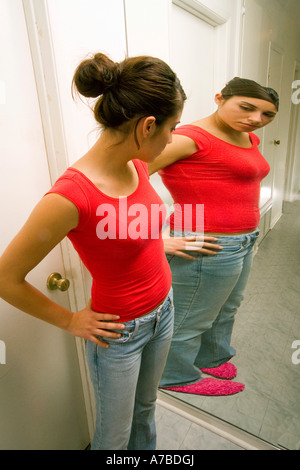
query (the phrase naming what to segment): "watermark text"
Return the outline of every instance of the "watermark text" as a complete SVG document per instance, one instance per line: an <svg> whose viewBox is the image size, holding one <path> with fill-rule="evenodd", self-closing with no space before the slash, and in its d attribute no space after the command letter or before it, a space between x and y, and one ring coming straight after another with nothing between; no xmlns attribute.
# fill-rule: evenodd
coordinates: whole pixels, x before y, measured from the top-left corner
<svg viewBox="0 0 300 470"><path fill-rule="evenodd" d="M2 364L6 364L6 346L4 341L0 340L0 365Z"/></svg>
<svg viewBox="0 0 300 470"><path fill-rule="evenodd" d="M179 466L185 465L193 467L194 465L194 455L188 454L180 454L178 453L174 454L157 453L153 454L147 455L146 454L141 457L122 456L118 456L114 454L106 459L106 465L130 465L136 468L140 466L149 465L181 465Z"/></svg>
<svg viewBox="0 0 300 470"><path fill-rule="evenodd" d="M297 350L292 354L292 362L295 366L296 365L300 364L300 340L295 340L292 344L292 349L293 349Z"/></svg>
<svg viewBox="0 0 300 470"><path fill-rule="evenodd" d="M165 221L172 215L175 229L184 232L192 232L203 233L204 227L204 204L186 204L182 205L176 204L169 206L165 204L152 204L149 206L139 203L129 204L127 198L119 198L118 206L109 203L101 204L97 207L96 214L99 220L96 226L96 233L98 238L102 240L107 239L129 239L133 240L142 239L156 239L160 238L162 227Z"/></svg>

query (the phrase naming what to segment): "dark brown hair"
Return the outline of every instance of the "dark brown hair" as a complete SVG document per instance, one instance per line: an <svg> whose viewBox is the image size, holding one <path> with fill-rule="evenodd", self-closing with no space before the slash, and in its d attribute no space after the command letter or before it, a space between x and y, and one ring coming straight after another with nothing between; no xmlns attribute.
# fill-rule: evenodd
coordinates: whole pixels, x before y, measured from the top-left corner
<svg viewBox="0 0 300 470"><path fill-rule="evenodd" d="M146 56L127 58L120 63L116 63L102 53L97 53L92 57L81 62L75 72L72 83L72 87L85 97L98 98L94 106L94 115L97 122L104 128L115 129L127 122L147 116L154 116L158 126L162 124L169 118L181 110L186 99L185 93L176 75L168 65L160 59Z"/></svg>
<svg viewBox="0 0 300 470"><path fill-rule="evenodd" d="M255 98L265 100L270 102L274 104L278 112L279 109L279 97L277 93L274 89L263 86L252 80L236 77L228 82L221 92L224 99L228 99L234 96L242 96Z"/></svg>

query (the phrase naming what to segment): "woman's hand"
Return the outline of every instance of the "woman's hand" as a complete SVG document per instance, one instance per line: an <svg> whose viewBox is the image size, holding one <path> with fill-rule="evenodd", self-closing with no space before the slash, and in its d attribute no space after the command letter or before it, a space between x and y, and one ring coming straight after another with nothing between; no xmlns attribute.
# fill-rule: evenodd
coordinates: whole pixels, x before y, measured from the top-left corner
<svg viewBox="0 0 300 470"><path fill-rule="evenodd" d="M216 242L218 238L206 236L176 237L171 237L164 235L163 240L165 253L175 255L184 258L192 260L196 258L185 252L190 252L192 251L204 254L205 255L212 256L216 255L218 251L222 250L222 246L210 242Z"/></svg>
<svg viewBox="0 0 300 470"><path fill-rule="evenodd" d="M119 316L105 313L99 313L92 310L92 301L90 300L86 308L75 313L74 314L67 330L67 331L75 336L78 336L92 341L101 347L108 348L108 344L98 338L98 336L104 337L119 338L122 334L110 331L111 330L123 330L126 325L119 323L115 323L119 318Z"/></svg>

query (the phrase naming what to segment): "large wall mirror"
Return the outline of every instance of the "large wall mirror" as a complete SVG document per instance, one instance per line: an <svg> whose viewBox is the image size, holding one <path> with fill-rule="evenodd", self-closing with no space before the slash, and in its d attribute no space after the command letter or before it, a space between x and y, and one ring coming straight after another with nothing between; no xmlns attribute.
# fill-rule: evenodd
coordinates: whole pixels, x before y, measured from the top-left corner
<svg viewBox="0 0 300 470"><path fill-rule="evenodd" d="M280 1L248 0L243 4L241 41L240 72L244 77L254 79L277 90L281 97L281 107L278 119L260 134L262 152L270 164L272 170L261 186L261 233L251 275L247 287L243 303L238 312L233 335L233 345L237 350L237 356L231 360L239 368L236 380L246 384L244 392L228 397L208 397L168 391L161 392L162 399L181 409L202 417L209 424L212 417L219 418L220 429L225 430L228 423L231 434L239 435L234 430L239 430L281 449L300 449L300 407L299 402L300 366L296 356L300 337L300 252L299 247L300 225L300 202L295 194L299 191L299 138L300 106L291 97L299 75L297 60L300 53L300 48L295 45L300 36L300 25L292 18L299 18L300 6L298 1ZM213 95L223 74L219 67L223 49L229 58L234 49L227 50L223 42L219 42L226 27L226 20L212 18L210 22L203 15L195 13L196 2L174 1L172 5L170 36L170 61L180 77L189 97L183 116L183 123L190 123L212 112ZM169 204L168 196L160 185L158 177L154 175L153 182ZM295 183L288 183L291 173ZM193 41L185 41L186 37L192 37ZM224 82L226 73L224 68L223 72Z"/></svg>

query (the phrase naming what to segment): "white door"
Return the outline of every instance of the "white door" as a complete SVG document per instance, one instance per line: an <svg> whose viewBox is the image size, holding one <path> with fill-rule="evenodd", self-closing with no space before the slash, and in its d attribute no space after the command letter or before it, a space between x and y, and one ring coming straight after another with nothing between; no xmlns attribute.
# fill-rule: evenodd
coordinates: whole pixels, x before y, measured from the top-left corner
<svg viewBox="0 0 300 470"><path fill-rule="evenodd" d="M84 449L90 441L77 352L74 338L62 331L27 315L0 300L0 338L2 349L5 344L6 360L0 360L0 449L24 450L71 449ZM0 201L1 227L0 249L1 253L26 220L34 206L51 185L39 106L23 9L21 0L0 0L0 90L0 126L1 164L0 179L1 197ZM65 273L60 247L56 247L40 265L29 274L28 280L45 294L65 307L69 308L68 292L49 291L46 286L47 277L51 272L59 271L64 277Z"/></svg>
<svg viewBox="0 0 300 470"><path fill-rule="evenodd" d="M179 77L188 98L184 110L182 118L182 123L187 124L205 117L213 112L214 108L214 63L216 42L215 33L215 28L199 18L173 3L171 14L170 43L170 64Z"/></svg>

